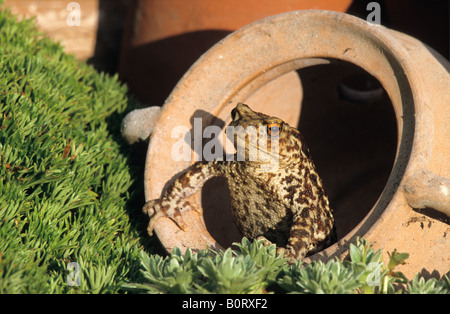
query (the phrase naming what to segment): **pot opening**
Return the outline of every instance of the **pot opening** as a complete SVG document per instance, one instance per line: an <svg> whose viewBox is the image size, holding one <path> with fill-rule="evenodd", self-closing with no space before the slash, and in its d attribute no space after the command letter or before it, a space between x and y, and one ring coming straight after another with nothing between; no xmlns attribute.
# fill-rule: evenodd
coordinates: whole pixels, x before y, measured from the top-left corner
<svg viewBox="0 0 450 314"><path fill-rule="evenodd" d="M393 105L380 83L368 73L358 66L342 61L335 61L329 64L310 67L298 70L302 82L304 95L299 127L310 149L312 157L329 197L330 205L334 212L336 230L338 239L343 238L364 219L382 194L394 165L397 147L397 124Z"/></svg>
<svg viewBox="0 0 450 314"><path fill-rule="evenodd" d="M391 101L379 82L362 69L350 63L335 60L328 64L316 65L298 70L303 90L299 128L305 139L329 197L331 207L333 208L338 239L342 238L364 219L381 195L386 184L394 164L397 146L397 125L394 111ZM201 198L206 227L211 236L225 248L242 238L232 220L230 209L229 192L225 178L213 178L204 185Z"/></svg>

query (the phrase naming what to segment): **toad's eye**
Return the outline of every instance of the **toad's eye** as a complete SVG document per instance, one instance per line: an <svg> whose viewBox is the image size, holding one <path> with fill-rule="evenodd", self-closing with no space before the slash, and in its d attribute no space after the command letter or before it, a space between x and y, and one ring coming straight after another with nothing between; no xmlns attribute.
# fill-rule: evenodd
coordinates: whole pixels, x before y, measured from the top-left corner
<svg viewBox="0 0 450 314"><path fill-rule="evenodd" d="M231 111L231 115L232 121L235 121L239 119L240 117L240 116L236 108L235 108Z"/></svg>
<svg viewBox="0 0 450 314"><path fill-rule="evenodd" d="M281 124L277 123L269 123L267 127L268 134L273 137L280 135L282 127Z"/></svg>

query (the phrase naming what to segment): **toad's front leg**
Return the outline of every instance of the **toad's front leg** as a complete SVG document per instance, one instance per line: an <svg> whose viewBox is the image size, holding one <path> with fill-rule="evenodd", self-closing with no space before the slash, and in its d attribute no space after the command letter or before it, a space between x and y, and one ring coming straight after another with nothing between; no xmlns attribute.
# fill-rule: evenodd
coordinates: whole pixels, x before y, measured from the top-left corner
<svg viewBox="0 0 450 314"><path fill-rule="evenodd" d="M177 205L178 201L168 198L161 198L152 200L146 203L143 208L143 212L150 216L150 220L147 229L149 235L153 235L153 231L155 222L161 217L167 217L173 220L182 230L186 230L186 225L182 218L180 207Z"/></svg>
<svg viewBox="0 0 450 314"><path fill-rule="evenodd" d="M202 188L203 184L209 179L213 177L221 174L220 169L222 165L220 161L213 161L211 162L199 162L191 166L172 183L163 194L161 198L152 200L146 203L143 208L143 212L150 216L150 221L147 229L149 234L152 235L155 223L161 217L167 217L173 220L181 229L185 230L187 227L182 218L181 209L186 208L195 208L186 199Z"/></svg>

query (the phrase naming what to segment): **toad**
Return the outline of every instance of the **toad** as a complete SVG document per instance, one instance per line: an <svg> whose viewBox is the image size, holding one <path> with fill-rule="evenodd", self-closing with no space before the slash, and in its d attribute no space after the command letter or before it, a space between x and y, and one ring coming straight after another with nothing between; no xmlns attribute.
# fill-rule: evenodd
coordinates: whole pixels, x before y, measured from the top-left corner
<svg viewBox="0 0 450 314"><path fill-rule="evenodd" d="M250 239L263 238L266 245L276 243L277 252L291 259L301 260L309 253L315 252L334 241L334 219L322 181L317 172L303 138L299 131L278 118L255 112L245 104L239 103L231 112L232 121L227 129L227 135L233 142L237 151L233 158L224 158L211 161L196 162L180 175L165 191L160 199L151 200L145 204L143 211L150 216L148 231L152 234L154 224L159 217L164 216L171 218L183 230L186 226L182 218L181 209L191 207L186 198L198 191L208 179L217 176L225 177L229 185L232 217L242 235Z"/></svg>

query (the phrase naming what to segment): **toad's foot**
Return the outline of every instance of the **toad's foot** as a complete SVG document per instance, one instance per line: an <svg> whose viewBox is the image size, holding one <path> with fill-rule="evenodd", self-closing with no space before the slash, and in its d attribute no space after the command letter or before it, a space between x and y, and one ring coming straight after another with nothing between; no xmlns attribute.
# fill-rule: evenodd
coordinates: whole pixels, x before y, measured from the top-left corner
<svg viewBox="0 0 450 314"><path fill-rule="evenodd" d="M149 235L153 235L154 226L157 220L161 217L167 217L174 221L180 229L185 230L188 228L182 217L179 207L173 206L169 200L163 199L155 199L146 203L143 208L143 212L150 216L150 220L147 229ZM188 201L184 203L183 207L191 207Z"/></svg>
<svg viewBox="0 0 450 314"><path fill-rule="evenodd" d="M301 261L306 255L306 250L298 249L295 248L291 245L289 244L285 247L281 247L277 246L276 249L276 254L279 255L283 255L286 259L287 257L289 265L293 263L297 260ZM263 236L259 236L256 240L262 240L264 246L268 246L273 244L275 244Z"/></svg>

